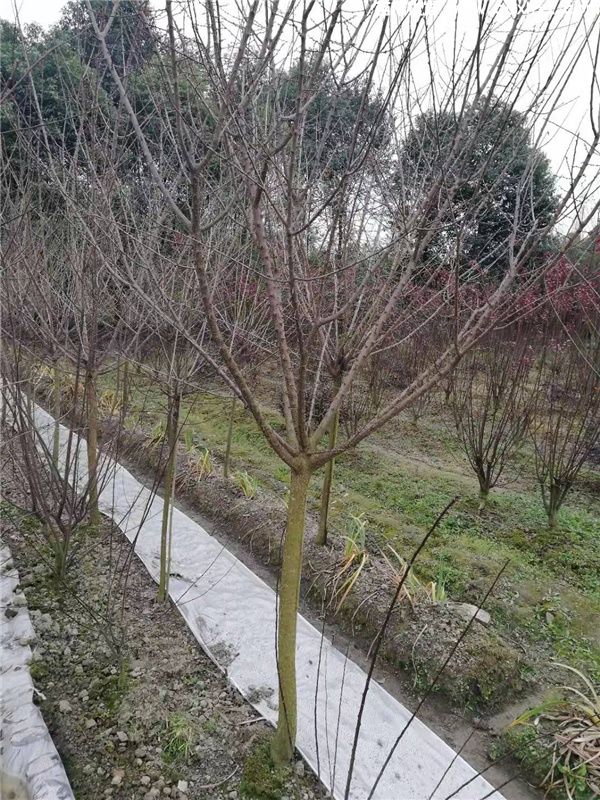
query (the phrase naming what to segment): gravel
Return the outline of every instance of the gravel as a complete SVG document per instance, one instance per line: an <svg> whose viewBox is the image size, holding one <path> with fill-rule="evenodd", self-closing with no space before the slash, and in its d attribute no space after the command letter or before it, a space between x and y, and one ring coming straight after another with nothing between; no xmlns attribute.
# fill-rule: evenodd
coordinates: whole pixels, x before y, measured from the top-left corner
<svg viewBox="0 0 600 800"><path fill-rule="evenodd" d="M5 513L0 524L21 574L25 600L38 638L31 667L41 709L62 757L77 800L154 800L161 797L179 800L237 800L243 797L244 764L270 730L233 688L198 646L175 607L156 601L156 587L120 532L104 519L98 532L85 527L73 536L71 564L65 584L57 585L51 574L52 558L48 546L34 526L20 526ZM293 765L281 795L298 800L317 800L327 795L301 760ZM28 499L9 461L3 467L3 494L24 509Z"/></svg>

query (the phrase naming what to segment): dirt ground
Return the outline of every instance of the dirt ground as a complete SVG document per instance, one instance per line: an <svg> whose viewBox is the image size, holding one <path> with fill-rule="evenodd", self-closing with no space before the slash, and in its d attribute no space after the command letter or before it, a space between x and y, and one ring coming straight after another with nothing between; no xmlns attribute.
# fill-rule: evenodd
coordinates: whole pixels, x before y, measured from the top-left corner
<svg viewBox="0 0 600 800"><path fill-rule="evenodd" d="M269 774L263 744L269 729L200 649L175 607L156 602L156 586L117 529L104 519L99 532L85 531L85 538L76 542L76 553L66 582L58 587L51 577L48 552L35 525L18 523L8 509L14 504L27 508L27 493L9 458L2 457L2 535L13 553L38 639L31 667L39 704L64 763L77 800L149 800L160 797L225 800L248 796L316 800L326 795L302 761L297 761L285 776ZM112 649L112 639L122 640L122 668Z"/></svg>
<svg viewBox="0 0 600 800"><path fill-rule="evenodd" d="M489 767L488 753L500 728L488 711L483 715L462 703L465 697L484 698L489 709L495 705L494 693L502 705L520 693L519 707L526 707L528 694L521 680L521 661L519 653L510 649L491 629L475 624L457 655L444 670L441 690L430 697L420 713L421 718L478 769ZM276 578L280 540L283 530L283 505L277 497L265 504L265 494L261 493L260 502L246 500L231 482L225 481L217 474L184 491L179 486L178 503L187 514L198 518L204 526L252 569L273 585ZM413 707L428 684L431 673L460 635L464 622L443 605L420 609L415 615L405 603L395 616L383 653L385 657L377 674L379 680L405 705ZM360 591L348 604L348 611L335 617L328 613L327 635L349 646L353 658L363 665L380 617L387 605L390 584L389 575L382 581L375 562L371 562ZM305 578L302 589L303 613L319 625L328 596L328 575L340 559L339 547L314 548L309 534L305 556ZM160 467L158 455L146 446L146 437L138 430L129 431L122 437L119 458L135 473L150 480ZM538 796L538 792L518 776L519 766L509 759L490 769L485 775L496 785L507 783L502 791L509 800L521 800ZM460 691L459 702L453 701L451 692ZM227 793L210 795L205 793L200 796L229 797ZM481 674L490 677L486 684L482 683Z"/></svg>

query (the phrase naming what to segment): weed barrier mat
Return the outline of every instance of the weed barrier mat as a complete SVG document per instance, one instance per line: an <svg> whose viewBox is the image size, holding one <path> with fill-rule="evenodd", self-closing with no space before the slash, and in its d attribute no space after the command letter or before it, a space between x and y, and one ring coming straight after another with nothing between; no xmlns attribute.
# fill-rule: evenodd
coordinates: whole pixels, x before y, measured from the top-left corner
<svg viewBox="0 0 600 800"><path fill-rule="evenodd" d="M172 542L169 594L200 646L262 717L274 724L277 718L276 595L271 588L193 520L175 507L172 516ZM297 636L298 750L337 800L344 798L358 712L367 674L299 614ZM372 797L376 800L444 800L450 796L459 800L503 800L502 795L481 777L465 760L422 722L415 718L401 738ZM164 502L115 461L107 460L99 498L100 510L119 526L154 580L158 581L161 522ZM353 800L366 800L387 756L412 714L374 680L367 693L349 796ZM55 420L44 410L36 406L36 426L51 450ZM85 441L78 446L77 480L82 487L87 482ZM67 430L60 425L61 454L67 439Z"/></svg>
<svg viewBox="0 0 600 800"><path fill-rule="evenodd" d="M8 547L0 545L0 616L1 620L0 653L0 796L24 798L31 800L74 800L74 796L60 758L40 711L33 701L34 687L28 665L32 657L31 645L36 638L24 597L18 590L19 578Z"/></svg>

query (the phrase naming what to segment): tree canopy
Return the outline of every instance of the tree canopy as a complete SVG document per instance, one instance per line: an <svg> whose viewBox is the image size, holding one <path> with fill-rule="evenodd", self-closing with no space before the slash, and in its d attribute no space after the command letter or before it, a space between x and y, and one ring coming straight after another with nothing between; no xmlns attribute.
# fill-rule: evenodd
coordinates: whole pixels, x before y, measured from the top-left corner
<svg viewBox="0 0 600 800"><path fill-rule="evenodd" d="M443 223L426 248L425 257L435 264L457 264L463 267L476 267L495 276L503 274L507 270L511 238L514 233L514 246L518 249L533 224L543 229L550 221L556 208L555 180L548 158L532 144L530 127L525 116L510 106L493 99L468 107L460 124L454 111L427 111L418 118L403 143L398 166L393 179L393 188L401 190L402 202L409 203L438 172L440 164L449 164L442 181L438 182L435 213L445 204ZM530 257L539 258L550 241L542 239ZM458 141L458 130L462 140L472 141L468 157L464 156L464 145ZM452 150L460 147L463 154L460 160L452 161Z"/></svg>

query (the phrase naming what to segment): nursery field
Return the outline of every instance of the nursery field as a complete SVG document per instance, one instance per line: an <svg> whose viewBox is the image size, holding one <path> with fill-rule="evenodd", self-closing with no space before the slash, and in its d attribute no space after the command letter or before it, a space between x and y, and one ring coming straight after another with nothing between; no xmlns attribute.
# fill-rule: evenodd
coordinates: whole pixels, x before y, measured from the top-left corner
<svg viewBox="0 0 600 800"><path fill-rule="evenodd" d="M505 564L499 584L486 603L495 630L521 653L523 685L538 688L551 680L554 658L581 669L596 681L600 675L600 471L588 462L560 514L558 528L550 530L533 473L531 445L525 440L515 459L516 465L492 492L485 508L480 511L477 483L461 450L449 414L440 395L415 424L411 416L400 417L366 443L337 461L330 510L330 542L344 542L357 518L364 522L368 557L365 573L376 563L394 561L396 553L407 560L439 512L454 497L459 497L455 507L423 550L413 572L421 586L415 591L418 605L432 601L426 590L434 581L439 598L476 604ZM288 482L287 470L261 436L251 415L238 404L234 413L231 446L231 482L243 492L254 494L252 503L259 507L275 498L285 499ZM221 472L229 425L231 400L214 392L184 398L180 418L180 441L209 456L211 474L196 476L200 485ZM165 412L164 397L142 379L131 394L130 425L139 424L150 438L159 431ZM309 489L309 510L318 515L322 479L316 474ZM276 409L264 406L274 426L282 424ZM262 395L268 399L273 387L266 383Z"/></svg>
<svg viewBox="0 0 600 800"><path fill-rule="evenodd" d="M600 15L591 3L398 3L297 0L70 0L39 13L31 0L0 19L0 197L1 237L0 470L0 673L9 688L0 699L0 793L14 800L322 800L589 800L600 795L600 170Z"/></svg>

